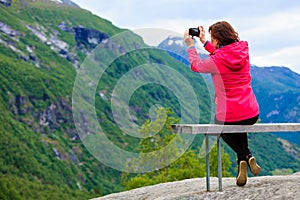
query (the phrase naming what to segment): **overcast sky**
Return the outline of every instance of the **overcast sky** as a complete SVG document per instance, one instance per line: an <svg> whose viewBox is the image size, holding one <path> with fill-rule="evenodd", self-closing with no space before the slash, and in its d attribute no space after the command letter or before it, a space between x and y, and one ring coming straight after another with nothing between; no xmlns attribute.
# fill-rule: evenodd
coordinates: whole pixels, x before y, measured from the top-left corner
<svg viewBox="0 0 300 200"><path fill-rule="evenodd" d="M97 15L110 21L115 25L121 28L127 28L133 30L147 28L151 28L166 29L183 35L184 31L190 27L195 27L199 25L204 25L207 31L208 26L218 21L225 20L231 23L239 35L241 40L248 40L250 48L250 60L252 64L260 66L284 66L289 67L296 72L300 74L300 0L227 0L221 1L185 0L151 0L147 1L135 0L72 0L81 7L90 11Z"/></svg>

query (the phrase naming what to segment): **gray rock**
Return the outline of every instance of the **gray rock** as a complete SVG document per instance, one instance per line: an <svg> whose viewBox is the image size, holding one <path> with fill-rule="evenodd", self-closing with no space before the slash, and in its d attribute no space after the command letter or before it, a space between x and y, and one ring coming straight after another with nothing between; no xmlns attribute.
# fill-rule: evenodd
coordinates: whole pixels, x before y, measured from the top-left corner
<svg viewBox="0 0 300 200"><path fill-rule="evenodd" d="M12 37L20 36L22 34L18 33L20 32L13 29L8 25L1 21L0 22L0 32L2 32Z"/></svg>
<svg viewBox="0 0 300 200"><path fill-rule="evenodd" d="M218 179L213 177L211 180L211 191L207 193L206 188L205 178L198 178L166 183L134 189L129 191L107 195L99 198L95 198L94 200L141 200L139 199L148 200L193 200L224 199L229 200L272 199L280 199L295 200L300 198L300 172L291 175L281 176L265 176L248 178L247 184L243 187L239 187L235 185L235 178L223 178L223 191L218 191Z"/></svg>
<svg viewBox="0 0 300 200"><path fill-rule="evenodd" d="M10 7L12 3L12 0L0 0L0 4L1 4L5 6Z"/></svg>
<svg viewBox="0 0 300 200"><path fill-rule="evenodd" d="M64 31L66 32L70 32L73 33L73 31L74 33L73 28L69 27L66 22L62 21L58 26L58 28L59 28Z"/></svg>
<svg viewBox="0 0 300 200"><path fill-rule="evenodd" d="M101 42L109 37L107 34L97 30L88 28L78 27L74 27L75 37L76 43L77 41L77 46L80 46L81 44L95 46L101 43Z"/></svg>
<svg viewBox="0 0 300 200"><path fill-rule="evenodd" d="M79 7L77 4L70 0L50 0L58 4L61 4L72 7Z"/></svg>

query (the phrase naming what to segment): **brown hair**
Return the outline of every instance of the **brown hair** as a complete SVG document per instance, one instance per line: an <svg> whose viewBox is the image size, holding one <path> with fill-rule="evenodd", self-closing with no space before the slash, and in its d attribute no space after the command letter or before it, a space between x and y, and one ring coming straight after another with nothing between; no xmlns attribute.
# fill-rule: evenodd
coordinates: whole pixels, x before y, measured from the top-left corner
<svg viewBox="0 0 300 200"><path fill-rule="evenodd" d="M238 36L238 34L234 29L229 23L225 21L221 21L214 24L209 27L209 33L211 33L211 36L218 41L220 46L224 46L230 44L231 44L240 40Z"/></svg>

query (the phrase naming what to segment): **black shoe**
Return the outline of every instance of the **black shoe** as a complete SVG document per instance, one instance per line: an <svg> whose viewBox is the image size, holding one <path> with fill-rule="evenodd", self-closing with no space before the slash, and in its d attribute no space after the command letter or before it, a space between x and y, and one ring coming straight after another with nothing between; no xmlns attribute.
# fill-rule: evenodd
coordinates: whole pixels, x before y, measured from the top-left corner
<svg viewBox="0 0 300 200"><path fill-rule="evenodd" d="M236 179L236 182L237 186L243 186L247 183L248 169L248 165L246 161L243 160L239 162L238 171L238 175Z"/></svg>
<svg viewBox="0 0 300 200"><path fill-rule="evenodd" d="M257 176L260 172L261 168L260 167L256 162L255 156L254 158L251 154L247 159L247 162L251 172L254 176Z"/></svg>

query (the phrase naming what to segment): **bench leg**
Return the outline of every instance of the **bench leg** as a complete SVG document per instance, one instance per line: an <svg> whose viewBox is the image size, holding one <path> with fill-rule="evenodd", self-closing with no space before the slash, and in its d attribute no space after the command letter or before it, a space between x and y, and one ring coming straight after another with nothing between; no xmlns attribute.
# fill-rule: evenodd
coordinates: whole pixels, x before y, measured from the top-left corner
<svg viewBox="0 0 300 200"><path fill-rule="evenodd" d="M209 157L209 137L206 133L205 137L206 141L206 183L207 191L210 191L210 172Z"/></svg>
<svg viewBox="0 0 300 200"><path fill-rule="evenodd" d="M222 168L221 153L221 145L220 138L222 137L218 136L217 137L217 143L218 159L218 175L219 187L219 191L222 191Z"/></svg>

